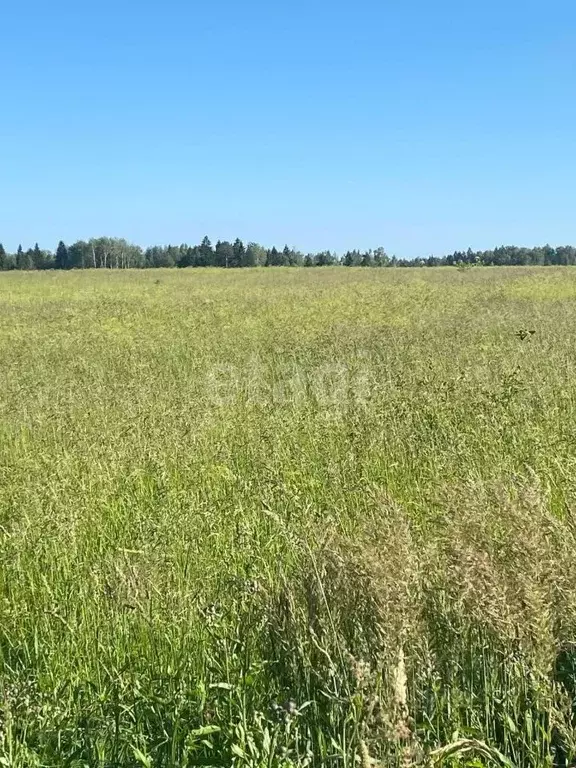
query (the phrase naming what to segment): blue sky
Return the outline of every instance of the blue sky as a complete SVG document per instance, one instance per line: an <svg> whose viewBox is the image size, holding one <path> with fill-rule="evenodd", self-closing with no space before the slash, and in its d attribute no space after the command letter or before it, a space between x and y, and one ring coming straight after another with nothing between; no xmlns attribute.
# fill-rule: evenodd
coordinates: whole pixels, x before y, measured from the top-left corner
<svg viewBox="0 0 576 768"><path fill-rule="evenodd" d="M388 252L407 257L504 244L576 243L576 4L571 0L459 0L366 0L342 1L186 0L102 0L92 3L34 0L5 0L0 11L0 239L9 250L39 242L42 247L103 234L125 237L140 244L196 242L206 233L214 240L236 238L309 249L384 246Z"/></svg>

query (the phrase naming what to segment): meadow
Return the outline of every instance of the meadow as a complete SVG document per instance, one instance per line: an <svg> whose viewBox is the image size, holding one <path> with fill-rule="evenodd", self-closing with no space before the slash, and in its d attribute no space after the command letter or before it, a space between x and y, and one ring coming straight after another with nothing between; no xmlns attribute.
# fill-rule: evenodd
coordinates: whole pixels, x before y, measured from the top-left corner
<svg viewBox="0 0 576 768"><path fill-rule="evenodd" d="M576 270L569 267L382 270L329 267L314 270L285 268L5 273L0 279L0 765L9 768L182 768L201 765L258 768L448 765L537 768L574 765L576 703Z"/></svg>

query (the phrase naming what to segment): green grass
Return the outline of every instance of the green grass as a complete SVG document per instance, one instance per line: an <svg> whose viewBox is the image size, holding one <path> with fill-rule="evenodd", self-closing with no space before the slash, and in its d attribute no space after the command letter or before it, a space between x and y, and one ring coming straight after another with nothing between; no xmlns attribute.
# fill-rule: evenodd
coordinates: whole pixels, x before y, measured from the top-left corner
<svg viewBox="0 0 576 768"><path fill-rule="evenodd" d="M231 765L249 767L410 765L417 764L546 766L572 764L576 651L576 271L569 268L437 270L281 269L4 274L0 283L0 765L13 768Z"/></svg>

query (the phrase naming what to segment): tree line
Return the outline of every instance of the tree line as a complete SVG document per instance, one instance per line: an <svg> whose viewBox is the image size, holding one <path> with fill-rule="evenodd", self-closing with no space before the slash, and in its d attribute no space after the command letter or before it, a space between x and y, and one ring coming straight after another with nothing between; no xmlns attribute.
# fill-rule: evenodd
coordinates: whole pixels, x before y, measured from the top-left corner
<svg viewBox="0 0 576 768"><path fill-rule="evenodd" d="M306 254L287 245L282 249L268 248L254 242L244 243L239 238L232 242L219 240L214 246L206 236L199 245L155 246L144 249L121 238L99 237L86 241L80 240L68 245L61 240L54 252L41 249L38 244L26 250L19 246L16 253L8 253L0 242L0 270L29 270L106 268L111 269L172 267L210 267L237 268L263 266L327 266L332 265L374 267L425 267L448 266L466 267L475 265L496 266L539 265L576 265L576 247L570 246L553 247L549 245L532 248L504 246L485 251L459 251L440 257L434 256L412 259L399 259L395 256L389 256L382 247L365 251L350 249L342 257L328 250Z"/></svg>

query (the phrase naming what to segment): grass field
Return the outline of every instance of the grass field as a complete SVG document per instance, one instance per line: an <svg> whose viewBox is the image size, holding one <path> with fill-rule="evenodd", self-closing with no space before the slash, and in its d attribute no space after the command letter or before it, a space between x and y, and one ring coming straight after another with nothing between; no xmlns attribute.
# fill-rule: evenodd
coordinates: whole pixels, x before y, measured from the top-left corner
<svg viewBox="0 0 576 768"><path fill-rule="evenodd" d="M12 768L230 765L247 767L466 765L572 765L576 653L576 271L568 268L438 270L280 269L4 274L0 280L0 765Z"/></svg>

